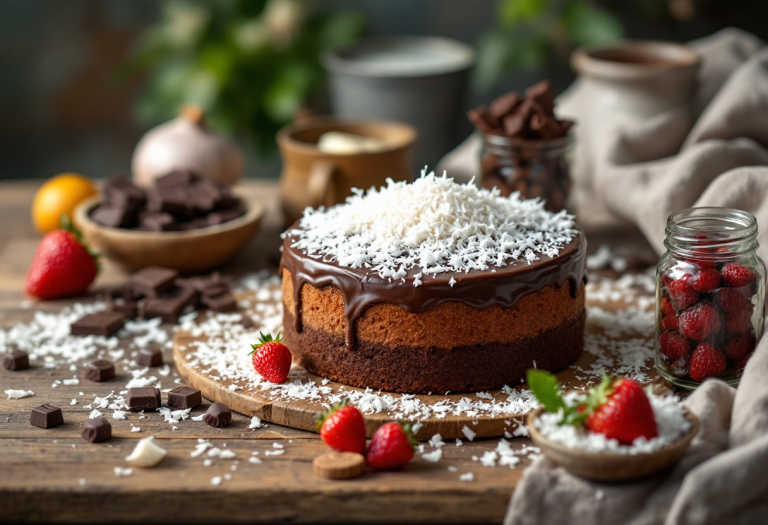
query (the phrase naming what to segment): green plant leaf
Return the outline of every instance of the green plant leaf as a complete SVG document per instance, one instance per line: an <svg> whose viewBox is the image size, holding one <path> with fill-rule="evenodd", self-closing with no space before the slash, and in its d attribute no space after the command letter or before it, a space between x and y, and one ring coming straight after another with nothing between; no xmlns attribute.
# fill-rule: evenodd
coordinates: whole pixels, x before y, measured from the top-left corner
<svg viewBox="0 0 768 525"><path fill-rule="evenodd" d="M512 26L520 22L530 22L542 16L547 7L548 0L502 0L498 6L498 12L499 18L502 24L508 26Z"/></svg>
<svg viewBox="0 0 768 525"><path fill-rule="evenodd" d="M576 45L617 40L624 36L624 31L618 19L605 10L583 2L571 1L564 14L563 21L570 38Z"/></svg>
<svg viewBox="0 0 768 525"><path fill-rule="evenodd" d="M527 373L527 381L530 388L537 399L548 412L556 413L562 409L566 411L567 407L562 397L561 386L556 377L552 374L543 370L531 369Z"/></svg>

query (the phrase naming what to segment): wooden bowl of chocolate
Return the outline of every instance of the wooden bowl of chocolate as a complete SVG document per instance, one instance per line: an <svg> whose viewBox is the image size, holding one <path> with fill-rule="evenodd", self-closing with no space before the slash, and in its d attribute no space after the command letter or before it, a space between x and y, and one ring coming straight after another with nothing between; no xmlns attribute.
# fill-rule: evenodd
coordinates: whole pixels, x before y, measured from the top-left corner
<svg viewBox="0 0 768 525"><path fill-rule="evenodd" d="M227 262L243 249L258 229L263 212L263 206L243 199L225 185L205 180L188 171L176 171L157 179L153 188L146 189L135 186L127 177L114 177L105 183L100 195L84 202L75 210L73 220L87 242L104 256L130 272L149 266L158 266L175 269L184 274L199 273L216 268Z"/></svg>

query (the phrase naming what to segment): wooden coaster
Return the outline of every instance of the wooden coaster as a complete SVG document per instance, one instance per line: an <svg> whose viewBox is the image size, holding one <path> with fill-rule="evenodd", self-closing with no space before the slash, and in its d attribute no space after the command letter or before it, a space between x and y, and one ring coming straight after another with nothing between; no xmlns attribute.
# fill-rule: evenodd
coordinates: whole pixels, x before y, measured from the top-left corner
<svg viewBox="0 0 768 525"><path fill-rule="evenodd" d="M350 452L338 452L334 451L317 456L313 461L313 468L314 474L320 477L328 479L347 479L359 476L363 473L365 463L364 458L361 454Z"/></svg>

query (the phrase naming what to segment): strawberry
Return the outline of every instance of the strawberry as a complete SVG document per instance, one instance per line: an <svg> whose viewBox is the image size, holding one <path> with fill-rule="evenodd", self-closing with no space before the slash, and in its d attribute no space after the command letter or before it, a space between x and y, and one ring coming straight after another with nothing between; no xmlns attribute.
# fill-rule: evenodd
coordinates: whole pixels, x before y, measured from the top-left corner
<svg viewBox="0 0 768 525"><path fill-rule="evenodd" d="M676 310L681 311L687 308L698 300L698 294L694 289L690 282L693 277L689 274L685 274L681 278L670 281L667 285L667 289L672 303Z"/></svg>
<svg viewBox="0 0 768 525"><path fill-rule="evenodd" d="M726 263L722 269L722 278L726 283L732 287L737 288L753 283L757 276L750 270L744 266L733 263Z"/></svg>
<svg viewBox="0 0 768 525"><path fill-rule="evenodd" d="M652 439L658 436L656 421L650 402L641 385L636 381L626 378L612 381L606 376L603 381L592 393L593 398L591 402L596 407L588 417L585 424L592 432L603 434L610 439L616 439L620 444L630 445L638 438Z"/></svg>
<svg viewBox="0 0 768 525"><path fill-rule="evenodd" d="M724 315L723 323L726 331L732 334L741 334L748 331L751 327L752 307L750 304L749 306L741 310L733 312L729 312Z"/></svg>
<svg viewBox="0 0 768 525"><path fill-rule="evenodd" d="M720 273L714 268L703 268L695 274L692 283L693 289L698 292L704 293L715 289L719 287L721 279Z"/></svg>
<svg viewBox="0 0 768 525"><path fill-rule="evenodd" d="M752 332L738 337L726 345L724 351L726 358L737 361L750 354L755 348L755 340Z"/></svg>
<svg viewBox="0 0 768 525"><path fill-rule="evenodd" d="M353 452L363 454L366 444L366 434L363 416L358 409L347 404L349 399L344 399L341 403L332 405L330 410L319 415L316 419L316 429L325 443L335 450Z"/></svg>
<svg viewBox="0 0 768 525"><path fill-rule="evenodd" d="M399 467L406 464L412 459L414 450L417 444L409 424L402 424L395 422L390 422L381 426L373 435L366 454L366 466L373 470L384 470Z"/></svg>
<svg viewBox="0 0 768 525"><path fill-rule="evenodd" d="M679 319L677 315L673 314L665 316L662 320L662 329L667 330L677 330L679 326Z"/></svg>
<svg viewBox="0 0 768 525"><path fill-rule="evenodd" d="M603 434L610 439L616 439L620 444L630 445L638 438L652 439L658 436L657 424L650 402L641 385L632 379L624 378L613 380L606 375L601 384L593 388L584 396L571 405L567 404L562 396L560 386L555 376L547 372L535 369L528 371L528 383L536 397L548 411L563 414L561 424L568 424L576 426L586 426L591 432Z"/></svg>
<svg viewBox="0 0 768 525"><path fill-rule="evenodd" d="M670 331L662 333L659 339L659 350L672 364L683 358L687 358L690 353L690 342L679 334L678 332Z"/></svg>
<svg viewBox="0 0 768 525"><path fill-rule="evenodd" d="M720 327L720 319L717 310L709 302L702 302L679 314L679 330L682 335L689 338L697 340L703 340L713 333L717 332Z"/></svg>
<svg viewBox="0 0 768 525"><path fill-rule="evenodd" d="M675 310L670 301L666 296L661 299L660 307L661 311L664 316L675 314Z"/></svg>
<svg viewBox="0 0 768 525"><path fill-rule="evenodd" d="M720 376L724 373L727 367L726 356L713 345L709 343L700 343L694 351L691 357L689 372L690 377L695 381L702 381L707 378Z"/></svg>
<svg viewBox="0 0 768 525"><path fill-rule="evenodd" d="M259 343L252 345L253 350L251 352L254 369L261 375L270 382L278 384L282 383L286 380L291 367L292 355L290 351L282 342L281 334L279 332L274 340L270 334L265 335L260 332L260 336Z"/></svg>
<svg viewBox="0 0 768 525"><path fill-rule="evenodd" d="M28 294L41 299L48 300L81 295L85 294L98 273L98 255L92 251L89 246L82 241L79 231L72 226L68 219L64 218L62 222L62 229L53 231L43 237L33 258L27 277L25 289Z"/></svg>
<svg viewBox="0 0 768 525"><path fill-rule="evenodd" d="M731 312L744 309L743 308L747 305L748 301L744 295L733 289L729 288L721 288L715 292L715 303L725 312Z"/></svg>

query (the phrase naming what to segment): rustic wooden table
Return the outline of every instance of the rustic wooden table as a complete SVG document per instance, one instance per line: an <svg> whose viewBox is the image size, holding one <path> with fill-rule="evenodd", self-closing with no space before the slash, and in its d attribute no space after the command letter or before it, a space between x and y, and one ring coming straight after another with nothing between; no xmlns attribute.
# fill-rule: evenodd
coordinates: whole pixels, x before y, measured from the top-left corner
<svg viewBox="0 0 768 525"><path fill-rule="evenodd" d="M53 382L73 377L70 368L48 369L38 366L17 374L0 369L0 391L8 389L34 390L35 396L14 401L0 395L0 522L13 521L43 522L274 522L278 521L313 522L501 523L512 491L530 462L525 455L515 469L505 466L485 467L471 458L495 449L499 439L477 440L460 447L448 442L440 463L429 463L416 456L404 471L369 474L351 481L325 481L312 474L312 458L327 450L317 434L271 424L259 430L248 430L249 418L235 414L231 426L217 430L202 424L182 424L175 431L156 414L141 422L142 432L132 434L130 421L112 421L114 439L101 444L89 444L80 437L80 430L90 411L82 409L95 395L104 396L116 388L113 384L81 381L80 385L52 387ZM31 320L36 311L57 312L74 301L30 302L22 291L25 274L39 239L29 220L30 202L39 181L0 183L0 328ZM243 188L268 208L261 231L240 256L222 271L235 276L261 268L275 267L281 222L276 182L248 181ZM128 466L124 460L140 438L154 434L169 455L156 469L134 469L131 476L117 477L113 468ZM46 431L29 425L29 409L46 402L63 408L66 424ZM189 457L200 438L235 451L235 460L217 460L205 467L201 457ZM94 293L124 281L125 275L107 261L94 289ZM511 445L516 451L531 444L528 438L514 438ZM271 450L280 443L286 452L278 456L264 457L263 451ZM474 473L473 482L461 482L457 476L465 471ZM253 451L261 451L262 464L247 462ZM217 486L210 482L216 475L227 480ZM171 351L165 351L165 362L172 362ZM73 397L83 401L71 406Z"/></svg>

